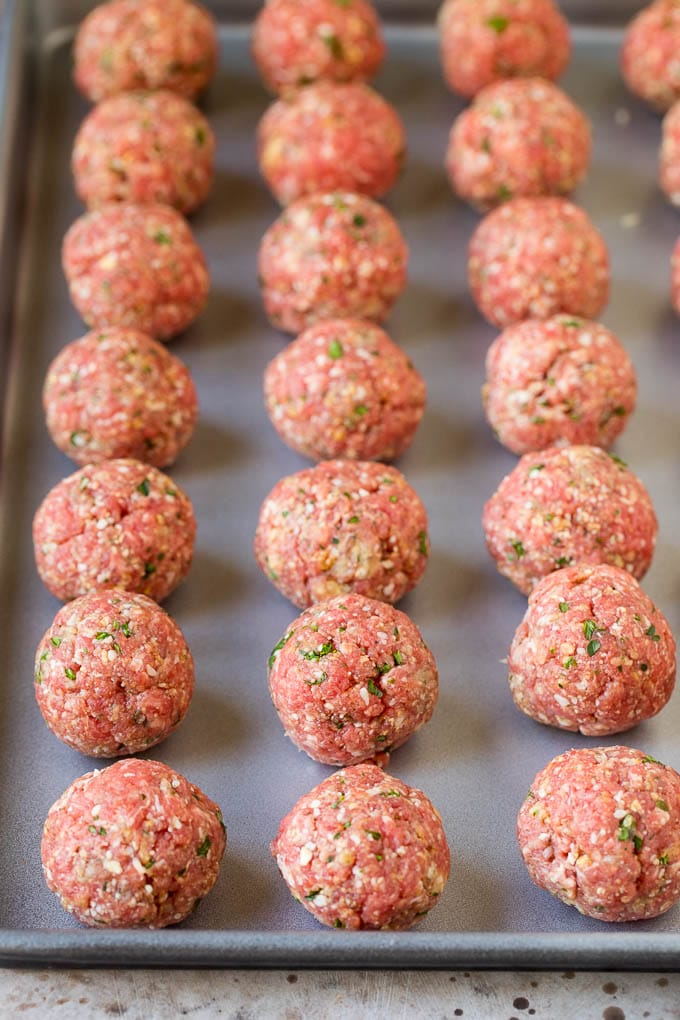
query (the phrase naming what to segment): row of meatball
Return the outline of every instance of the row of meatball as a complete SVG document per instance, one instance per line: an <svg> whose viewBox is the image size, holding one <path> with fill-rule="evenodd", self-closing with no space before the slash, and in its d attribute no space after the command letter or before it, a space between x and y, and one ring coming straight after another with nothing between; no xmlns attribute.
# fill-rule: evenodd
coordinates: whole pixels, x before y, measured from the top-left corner
<svg viewBox="0 0 680 1020"><path fill-rule="evenodd" d="M483 524L487 545L500 570L530 597L528 609L507 656L511 694L518 707L542 723L595 735L618 733L659 712L673 692L676 671L675 642L665 619L637 582L649 565L656 538L656 519L648 493L622 462L592 443L609 446L635 405L635 373L625 350L607 330L591 321L605 306L610 282L605 244L580 209L559 199L509 198L569 190L586 169L590 135L571 109L562 102L561 120L554 100L544 106L538 98L554 88L536 84L537 107L531 112L532 82L487 87L454 127L449 148L449 170L459 193L483 207L505 203L481 224L471 242L471 285L478 305L490 322L507 327L487 355L488 378L483 393L487 414L503 443L524 456L484 508ZM680 898L680 863L677 859L677 774L643 753L624 748L603 748L560 755L536 777L518 817L516 834L532 880L582 912L609 922L658 916ZM492 123L507 116L523 136L515 143ZM525 90L519 111L507 98ZM669 800L658 791L663 787L674 792Z"/></svg>
<svg viewBox="0 0 680 1020"><path fill-rule="evenodd" d="M192 561L196 524L190 500L158 467L171 463L190 438L197 415L196 392L187 368L158 342L185 327L207 298L208 278L203 258L178 210L190 213L207 195L212 179L214 137L207 121L183 94L192 96L209 81L215 66L216 38L213 20L200 6L179 0L168 3L114 1L97 7L80 27L75 44L75 80L90 98L103 100L84 120L75 141L72 162L76 191L91 211L74 225L64 243L64 260L74 302L94 331L63 349L49 368L43 393L48 429L59 447L84 467L54 487L33 518L37 570L53 594L67 601L44 636L36 653L35 692L42 714L53 732L70 746L89 755L108 758L145 751L173 731L185 716L194 688L194 660L178 625L153 601L164 599L186 574ZM41 845L44 877L65 908L87 924L161 926L183 920L214 884L227 842L220 808L178 773L159 762L131 758L78 778L48 812ZM173 260L184 253L191 265L188 281L180 279Z"/></svg>

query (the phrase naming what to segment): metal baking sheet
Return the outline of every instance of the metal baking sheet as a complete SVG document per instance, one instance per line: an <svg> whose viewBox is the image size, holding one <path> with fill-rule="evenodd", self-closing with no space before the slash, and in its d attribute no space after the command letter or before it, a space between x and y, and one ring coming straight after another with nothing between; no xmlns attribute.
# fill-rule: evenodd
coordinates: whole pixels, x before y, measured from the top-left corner
<svg viewBox="0 0 680 1020"><path fill-rule="evenodd" d="M248 57L248 20L256 4L216 4L221 23L222 67L203 104L220 140L213 196L192 222L210 263L213 285L209 307L200 321L172 345L196 379L202 412L195 438L171 472L195 502L199 525L196 560L188 580L165 604L185 632L198 665L196 698L180 731L150 753L186 774L222 806L230 837L219 883L193 916L177 929L158 932L86 930L73 922L43 885L38 851L42 824L49 806L74 778L99 764L63 746L46 729L33 699L32 668L35 647L59 606L36 578L31 545L30 520L42 496L74 466L52 446L43 423L39 394L47 365L59 348L85 331L69 302L59 262L61 238L80 211L68 170L72 138L88 108L69 81L72 27L91 5L63 0L7 1L0 34L3 79L0 311L5 371L0 533L0 636L4 665L0 727L0 875L0 963L385 967L483 967L676 968L680 960L680 906L655 921L613 927L582 917L531 885L514 842L515 814L536 771L560 751L599 742L541 727L514 709L501 662L527 603L492 567L479 528L482 505L516 460L496 444L481 414L484 351L495 335L475 311L465 285L465 250L478 216L452 197L442 166L448 131L462 104L445 89L440 76L431 4L384 4L390 57L376 84L403 114L411 151L403 178L389 199L411 246L410 283L388 326L426 377L430 404L417 440L398 464L425 501L431 520L432 558L422 585L400 605L422 628L441 670L441 696L433 721L393 756L389 771L428 793L442 813L453 854L452 877L437 909L409 934L326 932L289 895L267 850L279 821L296 799L332 771L297 752L284 736L267 694L266 661L271 648L297 613L257 570L250 549L260 502L278 478L307 465L279 442L262 409L261 380L265 365L286 341L264 319L256 279L257 244L278 211L256 172L254 129L268 101ZM649 487L660 517L660 541L645 585L680 635L680 531L677 527L680 328L668 302L669 258L680 224L654 184L660 120L625 93L617 68L620 26L575 25L575 57L563 84L594 120L595 154L588 182L576 195L604 232L613 253L613 292L604 320L630 348L640 378L639 408L617 449ZM628 741L680 769L680 692L658 718L609 743ZM629 15L631 4L597 8Z"/></svg>

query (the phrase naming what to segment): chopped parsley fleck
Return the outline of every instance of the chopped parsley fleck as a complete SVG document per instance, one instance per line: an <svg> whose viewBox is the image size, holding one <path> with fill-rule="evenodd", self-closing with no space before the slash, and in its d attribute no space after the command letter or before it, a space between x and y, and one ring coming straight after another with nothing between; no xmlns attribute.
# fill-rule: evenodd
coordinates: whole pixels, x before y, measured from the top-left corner
<svg viewBox="0 0 680 1020"><path fill-rule="evenodd" d="M544 471L545 465L543 464L539 464L531 467L527 474L529 478L537 476L543 469Z"/></svg>
<svg viewBox="0 0 680 1020"><path fill-rule="evenodd" d="M390 495L389 500L393 504L398 502L399 497L397 495L394 494Z"/></svg>
<svg viewBox="0 0 680 1020"><path fill-rule="evenodd" d="M383 838L381 832L374 830L365 830L365 833L372 839L377 841Z"/></svg>
<svg viewBox="0 0 680 1020"><path fill-rule="evenodd" d="M343 929L345 926L343 922L338 918L336 918L333 923L334 928L339 929Z"/></svg>
<svg viewBox="0 0 680 1020"><path fill-rule="evenodd" d="M393 664L385 662L377 666L378 674L383 675L390 671Z"/></svg>
<svg viewBox="0 0 680 1020"><path fill-rule="evenodd" d="M588 644L586 648L587 654L591 657L595 655L601 648L601 644L599 640L593 638Z"/></svg>
<svg viewBox="0 0 680 1020"><path fill-rule="evenodd" d="M66 667L64 671L67 678L72 681L76 679L76 674L72 668Z"/></svg>
<svg viewBox="0 0 680 1020"><path fill-rule="evenodd" d="M516 559L518 560L523 557L526 553L523 543L519 540L510 540L510 544L514 551Z"/></svg>
<svg viewBox="0 0 680 1020"><path fill-rule="evenodd" d="M322 892L321 888L311 890L308 894L306 894L304 898L307 900L312 900Z"/></svg>
<svg viewBox="0 0 680 1020"><path fill-rule="evenodd" d="M401 797L402 795L397 789L392 788L386 791L380 791L379 795L383 797Z"/></svg>
<svg viewBox="0 0 680 1020"><path fill-rule="evenodd" d="M310 680L305 680L305 684L306 683L311 687L318 686L324 683L328 678L327 672L323 671L319 677L314 678Z"/></svg>
<svg viewBox="0 0 680 1020"><path fill-rule="evenodd" d="M576 660L574 656L570 656L563 661L563 668L569 669L576 665Z"/></svg>
<svg viewBox="0 0 680 1020"><path fill-rule="evenodd" d="M347 830L351 825L351 818L345 822L340 830L334 834L333 838L338 840L341 836L343 831Z"/></svg>
<svg viewBox="0 0 680 1020"><path fill-rule="evenodd" d="M367 406L363 404L355 405L354 412L358 416L363 416L367 414L369 410Z"/></svg>
<svg viewBox="0 0 680 1020"><path fill-rule="evenodd" d="M649 628L645 631L645 635L650 637L652 640L656 642L660 641L660 635L656 631L655 627L652 623Z"/></svg>
<svg viewBox="0 0 680 1020"><path fill-rule="evenodd" d="M209 836L206 836L204 840L198 845L196 852L198 856L203 857L207 856L212 844L212 842Z"/></svg>
<svg viewBox="0 0 680 1020"><path fill-rule="evenodd" d="M202 147L205 143L206 139L206 132L204 128L200 125L195 127L195 139L198 145Z"/></svg>
<svg viewBox="0 0 680 1020"><path fill-rule="evenodd" d="M639 667L640 671L644 673L648 671L648 664L644 662L641 662Z"/></svg>
<svg viewBox="0 0 680 1020"><path fill-rule="evenodd" d="M559 609L561 613L566 613L569 609L569 604L565 602L560 602L559 605Z"/></svg>
<svg viewBox="0 0 680 1020"><path fill-rule="evenodd" d="M661 799L657 799L655 802L656 807L666 812L669 812L669 805L665 800Z"/></svg>
<svg viewBox="0 0 680 1020"><path fill-rule="evenodd" d="M367 688L370 694L379 697L383 697L383 691L374 683L373 679L369 679L367 683Z"/></svg>
<svg viewBox="0 0 680 1020"><path fill-rule="evenodd" d="M359 517L356 515L354 515L348 519L348 523L353 524L355 524L359 522Z"/></svg>
<svg viewBox="0 0 680 1020"><path fill-rule="evenodd" d="M619 841L633 840L635 852L637 853L642 849L643 843L643 839L636 834L636 823L633 816L629 813L624 816L619 825L617 832L617 837Z"/></svg>
<svg viewBox="0 0 680 1020"><path fill-rule="evenodd" d="M576 328L580 328L582 325L582 321L574 318L570 319L564 320L563 319L561 324L565 327Z"/></svg>
<svg viewBox="0 0 680 1020"><path fill-rule="evenodd" d="M128 638L132 635L132 632L129 621L125 621L120 628L123 634Z"/></svg>
<svg viewBox="0 0 680 1020"><path fill-rule="evenodd" d="M546 419L541 416L533 416L531 419L531 424L538 425L545 424Z"/></svg>
<svg viewBox="0 0 680 1020"><path fill-rule="evenodd" d="M160 230L152 235L152 239L157 243L163 245L169 245L173 242L170 236L166 231Z"/></svg>
<svg viewBox="0 0 680 1020"><path fill-rule="evenodd" d="M344 352L342 345L338 339L333 339L330 343L327 350L328 355L331 359L336 360L342 357Z"/></svg>
<svg viewBox="0 0 680 1020"><path fill-rule="evenodd" d="M666 852L666 854L661 855L660 854L658 859L660 864L664 866L667 866L669 862L669 856Z"/></svg>
<svg viewBox="0 0 680 1020"><path fill-rule="evenodd" d="M489 137L484 137L481 143L481 150L488 154L491 153L491 143Z"/></svg>
<svg viewBox="0 0 680 1020"><path fill-rule="evenodd" d="M555 560L556 566L560 568L568 566L572 561L572 557L561 556Z"/></svg>
<svg viewBox="0 0 680 1020"><path fill-rule="evenodd" d="M97 834L103 836L107 835L107 830L103 827L97 827L92 824L88 826L88 831L92 834Z"/></svg>
<svg viewBox="0 0 680 1020"><path fill-rule="evenodd" d="M418 545L419 551L422 555L427 556L428 554L428 540L426 531L419 531L418 538Z"/></svg>
<svg viewBox="0 0 680 1020"><path fill-rule="evenodd" d="M500 35L506 30L509 24L509 19L506 17L498 15L500 16L493 16L487 19L487 26Z"/></svg>
<svg viewBox="0 0 680 1020"><path fill-rule="evenodd" d="M113 636L109 632L105 631L98 631L95 635L95 640L101 641L107 638L111 638Z"/></svg>
<svg viewBox="0 0 680 1020"><path fill-rule="evenodd" d="M136 486L136 490L145 496L148 496L150 492L150 484L148 478L144 478L140 484Z"/></svg>
<svg viewBox="0 0 680 1020"><path fill-rule="evenodd" d="M273 667L277 654L284 646L290 638L293 632L289 630L274 647L269 657L268 662L269 670Z"/></svg>
<svg viewBox="0 0 680 1020"><path fill-rule="evenodd" d="M52 645L56 647L60 646L63 640L59 637L53 636L50 639Z"/></svg>
<svg viewBox="0 0 680 1020"><path fill-rule="evenodd" d="M584 636L588 639L592 638L595 633L603 631L606 628L599 627L591 620L584 621L583 630Z"/></svg>
<svg viewBox="0 0 680 1020"><path fill-rule="evenodd" d="M529 790L526 796L526 799L535 799L535 794L532 789L529 789Z"/></svg>
<svg viewBox="0 0 680 1020"><path fill-rule="evenodd" d="M497 196L500 201L507 201L513 197L513 192L505 184L501 184L497 190Z"/></svg>
<svg viewBox="0 0 680 1020"><path fill-rule="evenodd" d="M360 228L366 225L366 217L362 214L358 213L353 216L353 226Z"/></svg>
<svg viewBox="0 0 680 1020"><path fill-rule="evenodd" d="M320 649L313 649L308 651L300 650L300 653L303 658L308 661L317 661L323 657L335 651L334 645L332 641L328 641L323 644Z"/></svg>
<svg viewBox="0 0 680 1020"><path fill-rule="evenodd" d="M338 36L331 32L323 35L322 36L323 41L334 58L338 60L342 60L344 56L344 51L341 41Z"/></svg>
<svg viewBox="0 0 680 1020"><path fill-rule="evenodd" d="M654 757L650 755L645 755L642 759L642 763L648 763L663 764L659 760Z"/></svg>
<svg viewBox="0 0 680 1020"><path fill-rule="evenodd" d="M403 654L398 648L393 654L393 658L395 666L399 666L403 664L405 660Z"/></svg>
<svg viewBox="0 0 680 1020"><path fill-rule="evenodd" d="M619 466L622 468L627 468L628 466L626 462L616 455L612 453L609 453L610 458Z"/></svg>

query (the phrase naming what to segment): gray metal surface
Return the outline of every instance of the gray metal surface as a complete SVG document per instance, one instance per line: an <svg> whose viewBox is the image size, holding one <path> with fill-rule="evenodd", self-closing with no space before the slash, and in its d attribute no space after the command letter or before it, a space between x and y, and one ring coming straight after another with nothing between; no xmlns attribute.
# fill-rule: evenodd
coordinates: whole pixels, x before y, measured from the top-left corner
<svg viewBox="0 0 680 1020"><path fill-rule="evenodd" d="M254 131L268 100L249 61L246 30L224 15L222 65L204 105L220 139L215 192L192 222L209 261L214 286L206 314L172 349L188 363L197 384L202 412L195 438L171 472L194 500L199 526L196 560L188 580L165 604L185 632L196 659L198 689L181 730L150 753L182 771L221 804L230 842L217 886L192 918L174 932L116 932L81 930L42 883L38 850L42 823L51 803L75 777L98 764L62 746L45 728L33 698L33 651L59 605L40 585L33 563L29 522L40 500L74 466L51 445L43 423L39 393L48 363L61 346L85 331L68 299L59 263L60 239L80 210L69 175L70 145L87 107L70 83L70 23L88 5L34 0L37 30L36 94L8 142L32 141L22 199L20 228L13 231L0 277L18 265L19 282L12 305L11 360L7 376L0 518L0 640L5 664L0 719L0 875L0 960L20 962L265 965L675 968L680 960L680 907L655 921L612 927L582 917L531 886L513 837L516 812L536 771L563 749L598 742L542 727L516 712L501 662L527 603L495 570L485 551L479 521L484 501L516 460L495 443L483 419L479 397L485 351L494 334L474 310L465 282L465 249L478 217L452 197L441 165L449 128L461 105L441 84L433 27L389 27L389 59L377 85L405 117L411 152L403 178L389 199L411 246L410 283L388 326L428 380L429 408L415 443L398 464L423 498L431 516L432 557L423 583L401 605L421 627L441 670L441 698L433 721L393 757L389 771L426 791L441 811L454 856L451 879L439 905L416 931L399 935L323 932L286 890L267 849L282 816L299 796L331 772L296 751L284 737L267 693L265 660L295 613L255 567L250 547L260 502L279 477L306 465L277 439L262 408L261 379L264 366L285 342L264 320L256 280L257 243L278 212L256 171ZM680 225L654 184L660 121L625 93L617 71L618 30L586 28L576 30L576 55L563 84L593 118L596 156L588 182L577 195L605 234L613 254L614 293L604 319L630 349L640 378L639 408L617 450L648 485L660 518L660 543L645 585L680 634L677 436L680 430L678 324L668 304L669 255ZM659 717L617 740L640 746L680 770L680 693Z"/></svg>

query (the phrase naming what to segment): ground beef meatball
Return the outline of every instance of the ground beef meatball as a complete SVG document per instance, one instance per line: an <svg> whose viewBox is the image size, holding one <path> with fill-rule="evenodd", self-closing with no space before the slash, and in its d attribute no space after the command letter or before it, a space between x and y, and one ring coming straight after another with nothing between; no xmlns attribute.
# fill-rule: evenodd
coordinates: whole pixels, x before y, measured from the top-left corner
<svg viewBox="0 0 680 1020"><path fill-rule="evenodd" d="M636 403L637 386L634 365L618 339L604 326L591 321L560 315L548 320L528 320L508 327L489 348L486 359L487 378L482 393L486 415L500 442L514 452L520 454L554 445L589 444L609 447L625 427Z"/></svg>
<svg viewBox="0 0 680 1020"><path fill-rule="evenodd" d="M561 195L570 193L585 177L590 159L591 135L589 120L564 92L552 83L539 78L500 81L484 88L455 121L450 135L446 159L448 173L456 193L479 209L488 209L515 196Z"/></svg>
<svg viewBox="0 0 680 1020"><path fill-rule="evenodd" d="M631 91L659 111L666 111L680 96L680 63L677 56L680 49L680 8L675 0L656 0L640 12L631 22L626 32L621 52L621 68L624 80Z"/></svg>
<svg viewBox="0 0 680 1020"><path fill-rule="evenodd" d="M43 831L41 851L44 877L49 888L58 896L63 907L83 923L91 926L160 928L184 920L215 884L226 844L226 832L219 807L185 777L158 761L134 759L121 760L102 770L93 771L74 781L49 811Z"/></svg>
<svg viewBox="0 0 680 1020"><path fill-rule="evenodd" d="M609 259L605 242L584 211L566 199L545 197L517 198L507 202L487 215L477 228L470 242L468 271L470 285L475 302L486 319L499 328L529 318L548 318L560 312L595 319L605 306L609 296Z"/></svg>
<svg viewBox="0 0 680 1020"><path fill-rule="evenodd" d="M38 646L35 664L35 689L38 705L48 726L57 737L76 750L99 758L138 753L158 743L175 730L186 714L194 689L194 667L191 653L177 624L151 599L143 595L114 590L90 593L61 608Z"/></svg>
<svg viewBox="0 0 680 1020"><path fill-rule="evenodd" d="M74 79L81 92L94 103L111 95L136 89L168 89L193 99L212 78L216 67L218 46L216 24L206 8L188 0L110 0L100 4L82 21L76 36L74 48Z"/></svg>
<svg viewBox="0 0 680 1020"><path fill-rule="evenodd" d="M533 882L584 914L603 921L632 921L655 917L669 909L680 897L680 775L645 752L621 746L574 749L554 758L535 778L518 815L517 832L521 852Z"/></svg>
<svg viewBox="0 0 680 1020"><path fill-rule="evenodd" d="M528 610L514 637L508 659L510 690L517 706L536 721L597 737L622 732L660 712L672 694L676 671L676 645L667 621L629 573L609 564L579 565L551 573L540 581L530 594Z"/></svg>
<svg viewBox="0 0 680 1020"><path fill-rule="evenodd" d="M539 77L555 80L563 73L571 54L571 43L568 23L552 0L445 0L439 12L439 26L442 64L445 78L453 90L469 98L494 81L515 77Z"/></svg>
<svg viewBox="0 0 680 1020"><path fill-rule="evenodd" d="M90 209L113 202L162 203L171 205L185 213L192 211L207 198L213 180L214 135L206 118L185 98L167 90L153 92L138 91L119 94L103 101L94 108L83 122L76 137L72 157L72 166L77 194Z"/></svg>
<svg viewBox="0 0 680 1020"><path fill-rule="evenodd" d="M650 565L657 534L657 520L649 495L641 482L620 459L595 446L570 446L527 453L504 479L484 508L483 525L488 548L500 572L510 579L526 595L542 577L560 568L581 563L608 563L626 570L640 580Z"/></svg>
<svg viewBox="0 0 680 1020"><path fill-rule="evenodd" d="M252 39L252 54L265 83L272 92L281 92L322 79L343 81L372 79L382 63L385 52L378 15L369 0L267 0L255 21Z"/></svg>
<svg viewBox="0 0 680 1020"><path fill-rule="evenodd" d="M84 467L61 481L47 495L36 512L33 523L33 538L38 572L44 584L56 597L66 601L89 592L117 588L143 593L161 602L181 582L189 570L193 554L196 525L191 501L168 476L152 466L130 459L118 459Z"/></svg>
<svg viewBox="0 0 680 1020"><path fill-rule="evenodd" d="M317 320L338 317L356 317L382 322L405 286L408 251L397 222L386 209L366 196L348 192L319 194L299 199L287 208L265 234L260 248L259 269L265 309L273 325L287 332L297 333Z"/></svg>
<svg viewBox="0 0 680 1020"><path fill-rule="evenodd" d="M390 460L402 453L410 444L423 414L426 397L425 383L403 350L397 346L381 328L362 320L323 320L310 327L273 359L267 368L264 379L265 402L271 421L284 441L298 452L315 460L339 458Z"/></svg>
<svg viewBox="0 0 680 1020"><path fill-rule="evenodd" d="M673 205L680 206L680 100L668 111L663 120L663 134L659 160L659 184Z"/></svg>
<svg viewBox="0 0 680 1020"><path fill-rule="evenodd" d="M357 82L342 83L322 81L290 93L274 102L259 123L259 168L277 200L284 205L304 195L332 191L353 191L379 198L393 186L403 163L406 143L404 128L397 111L370 86Z"/></svg>
<svg viewBox="0 0 680 1020"><path fill-rule="evenodd" d="M446 884L450 867L450 853L439 813L423 793L384 773L374 764L360 764L338 771L301 798L281 823L271 849L283 877L293 895L317 920L331 927L353 929L407 929L436 904Z"/></svg>
<svg viewBox="0 0 680 1020"><path fill-rule="evenodd" d="M64 239L62 259L72 301L86 323L97 328L116 326L141 330L161 339L166 339L183 330L201 313L207 300L209 281L205 260L185 219L167 205L122 203L112 205L84 214L71 226Z"/></svg>
<svg viewBox="0 0 680 1020"><path fill-rule="evenodd" d="M49 432L59 449L82 466L108 459L131 457L161 467L172 463L191 438L197 415L197 395L191 376L185 365L156 340L138 331L114 329L94 331L64 347L50 365L43 389L43 403Z"/></svg>
<svg viewBox="0 0 680 1020"><path fill-rule="evenodd" d="M276 645L269 659L269 686L273 702L290 739L315 760L334 765L349 765L374 757L386 765L390 754L431 718L437 700L438 676L435 662L418 629L405 614L384 603L352 593L327 600L305 610Z"/></svg>
<svg viewBox="0 0 680 1020"><path fill-rule="evenodd" d="M420 499L396 468L374 462L333 460L282 478L262 504L255 539L255 556L261 569L284 595L301 608L334 596L353 592L393 604L417 584L425 569L429 552L426 511Z"/></svg>

